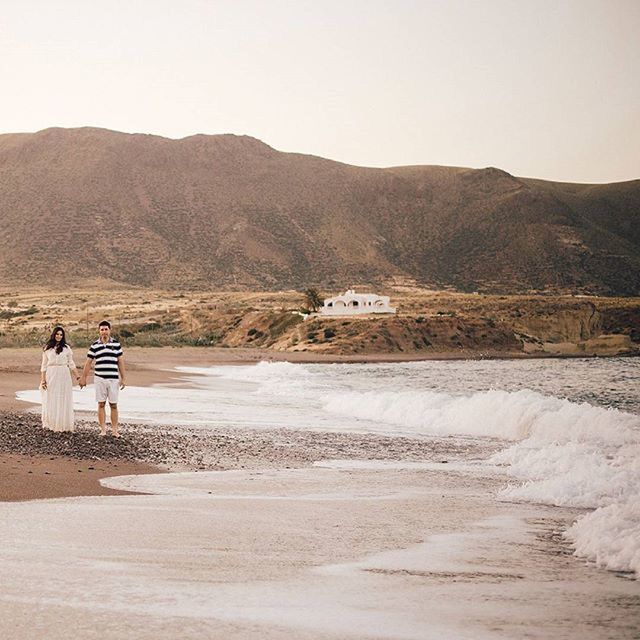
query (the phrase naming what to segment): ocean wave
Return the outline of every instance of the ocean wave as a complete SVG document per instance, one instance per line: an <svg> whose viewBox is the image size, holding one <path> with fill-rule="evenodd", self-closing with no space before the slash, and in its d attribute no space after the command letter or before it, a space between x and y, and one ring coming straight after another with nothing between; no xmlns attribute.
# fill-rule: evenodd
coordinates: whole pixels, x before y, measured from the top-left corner
<svg viewBox="0 0 640 640"><path fill-rule="evenodd" d="M640 576L640 417L617 411L578 406L574 410L581 418L580 422L560 423L555 431L545 428L533 431L530 436L493 456L491 462L506 466L507 472L522 483L504 489L499 495L499 499L541 503L559 506L595 509L581 518L564 534L575 546L576 553L604 568L632 572Z"/></svg>
<svg viewBox="0 0 640 640"><path fill-rule="evenodd" d="M226 379L240 381L250 381L264 383L274 380L289 380L309 376L309 371L304 367L287 361L277 362L261 361L255 364L245 365L231 365L211 367L206 369L201 369L201 371ZM186 368L178 368L183 371Z"/></svg>
<svg viewBox="0 0 640 640"><path fill-rule="evenodd" d="M457 395L426 391L417 392L405 391L358 392L338 393L328 398L324 406L325 410L338 415L408 427L414 432L426 435L462 435L499 438L507 440L521 440L534 435L539 439L556 442L585 441L611 442L616 444L635 441L640 422L638 417L617 410L600 408L584 403L580 404L526 390L514 392L492 390L468 395Z"/></svg>
<svg viewBox="0 0 640 640"><path fill-rule="evenodd" d="M500 499L594 509L592 513L580 518L566 534L575 546L576 552L603 567L640 573L640 417L613 409L607 409L547 396L531 391L508 392L495 390L463 396L425 391L414 393L409 392L353 393L339 394L327 401L325 409L331 413L374 421L402 425L425 435L461 435L499 438L515 442L492 457L488 463L500 466L520 484L507 487L499 495Z"/></svg>

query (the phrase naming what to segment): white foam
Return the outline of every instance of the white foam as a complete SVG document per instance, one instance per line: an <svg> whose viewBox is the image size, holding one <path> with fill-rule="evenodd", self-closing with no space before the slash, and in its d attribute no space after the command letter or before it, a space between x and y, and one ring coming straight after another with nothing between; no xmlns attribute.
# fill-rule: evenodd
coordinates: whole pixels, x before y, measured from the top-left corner
<svg viewBox="0 0 640 640"><path fill-rule="evenodd" d="M434 602L424 602L423 591L413 588L402 578L355 572L347 579L312 572L309 564L344 560L352 555L350 536L343 538L326 519L328 505L273 501L240 508L230 503L214 502L207 497L178 495L93 497L23 503L0 503L0 559L4 571L0 595L0 629L5 637L33 637L34 629L46 629L46 637L82 637L83 629L98 627L103 638L136 637L141 624L156 625L144 637L212 637L217 636L287 637L392 638L411 640L488 637L477 624L470 627L457 616L457 607L446 594ZM23 605L33 623L23 635L15 631L17 605ZM385 537L379 535L372 549L388 548ZM241 473L233 473L232 485L242 481ZM315 540L323 548L319 554L312 546ZM323 476L322 470L311 470L311 476ZM247 484L256 473L245 472ZM322 492L324 478L315 487ZM373 523L363 514L367 528ZM180 485L184 478L172 476ZM394 526L387 521L376 526ZM86 621L97 621L90 628Z"/></svg>
<svg viewBox="0 0 640 640"><path fill-rule="evenodd" d="M243 383L243 389L253 388L258 395L290 396L296 393L304 392L308 385L306 383L314 377L311 371L299 365L288 362L273 362L261 361L256 364L248 365L221 366L208 368L196 367L176 367L177 372L198 376L190 381L207 388L211 388L211 377L218 383L228 381Z"/></svg>
<svg viewBox="0 0 640 640"><path fill-rule="evenodd" d="M576 547L576 553L596 562L599 566L638 573L640 564L640 418L617 411L576 405L558 415L568 418L565 422L559 421L556 425L542 424L532 430L528 438L494 455L491 460L494 464L505 465L507 472L524 483L503 489L499 497L506 500L527 501L554 505L594 509L594 512L580 518L567 534Z"/></svg>
<svg viewBox="0 0 640 640"><path fill-rule="evenodd" d="M624 502L612 504L598 509L578 520L565 534L575 545L577 554L595 562L597 566L611 570L635 572L636 577L640 575L640 501L637 497Z"/></svg>
<svg viewBox="0 0 640 640"><path fill-rule="evenodd" d="M123 392L121 411L122 420L177 424L267 426L343 431L369 431L387 435L491 437L513 443L487 463L500 466L520 483L501 493L502 499L540 502L555 505L605 510L581 521L571 534L579 552L583 549L605 567L611 562L624 570L637 570L634 559L640 544L640 536L626 536L625 531L634 530L640 502L640 416L529 390L486 389L486 385L499 379L507 389L527 382L559 394L568 389L577 397L603 397L625 406L637 406L628 388L629 380L637 379L638 363L629 359L617 363L610 361L377 364L367 365L297 365L286 362L206 368L182 367L178 370L189 377L190 389L167 387L140 388L130 387ZM89 390L73 392L76 410L94 410L93 394ZM18 393L18 398L38 403L40 394L35 390ZM610 527L594 552L594 531L603 532L606 525ZM608 377L609 396L602 396L599 386ZM623 550L616 548L618 538L625 540Z"/></svg>
<svg viewBox="0 0 640 640"><path fill-rule="evenodd" d="M242 470L191 472L121 476L105 478L99 481L103 486L120 490L166 496L205 497L210 500L317 501L387 500L410 497L416 491L405 489L391 489L387 487L372 488L365 484L360 486L352 485L346 491L344 484L336 481L335 467L329 465L312 469Z"/></svg>
<svg viewBox="0 0 640 640"><path fill-rule="evenodd" d="M561 506L601 509L611 506L602 519L596 512L576 525L570 533L580 555L593 558L593 540L598 539L597 562L603 566L615 565L619 570L636 571L635 559L640 551L640 536L625 534L640 526L637 489L640 485L640 419L637 415L555 397L524 389L511 392L498 389L465 394L420 390L416 384L409 390L403 384L385 383L384 388L373 391L362 391L363 385L346 377L344 365L334 365L331 371L340 382L331 387L315 370L285 363L263 363L257 367L226 368L220 376L257 383L260 394L279 396L294 393L306 398L310 406L341 419L355 419L362 426L372 426L384 432L423 435L489 437L518 442L494 457L488 464L500 465L523 484L507 488L501 495L503 499L539 502ZM368 468L381 465L379 461L366 463L324 462L335 468ZM360 369L361 379L372 371Z"/></svg>
<svg viewBox="0 0 640 640"><path fill-rule="evenodd" d="M331 459L314 462L314 467L342 470L357 471L435 471L439 472L444 471L461 473L467 475L481 475L486 476L492 473L485 464L478 462L462 462L458 461L428 462L404 461L346 459ZM495 468L494 473L502 471Z"/></svg>
<svg viewBox="0 0 640 640"><path fill-rule="evenodd" d="M315 570L320 574L345 574L360 570L434 574L440 572L451 574L466 572L472 573L480 571L487 576L492 573L514 573L513 570L506 572L501 554L504 550L502 546L504 539L508 539L510 545L526 542L528 535L521 519L508 515L492 517L474 524L469 531L431 535L425 541L406 548L388 551L372 555L355 562L326 565Z"/></svg>

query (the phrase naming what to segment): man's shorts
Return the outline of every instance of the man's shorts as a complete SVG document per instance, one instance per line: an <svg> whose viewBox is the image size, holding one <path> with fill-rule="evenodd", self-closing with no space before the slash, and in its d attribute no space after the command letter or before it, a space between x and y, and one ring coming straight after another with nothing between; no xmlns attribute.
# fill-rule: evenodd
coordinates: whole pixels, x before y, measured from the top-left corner
<svg viewBox="0 0 640 640"><path fill-rule="evenodd" d="M94 376L94 381L96 401L99 402L108 402L111 404L117 404L118 400L120 382L119 379L106 379L98 376Z"/></svg>

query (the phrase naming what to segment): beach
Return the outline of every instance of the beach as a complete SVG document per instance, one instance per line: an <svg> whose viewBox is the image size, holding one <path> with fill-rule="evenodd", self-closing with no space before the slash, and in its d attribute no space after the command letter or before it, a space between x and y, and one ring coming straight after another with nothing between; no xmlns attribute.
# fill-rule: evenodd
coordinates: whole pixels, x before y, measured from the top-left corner
<svg viewBox="0 0 640 640"><path fill-rule="evenodd" d="M640 628L640 588L630 575L603 570L576 557L563 533L586 509L496 500L508 480L500 468L480 465L504 447L501 441L460 436L419 437L281 427L216 426L206 429L166 424L122 424L123 439L98 438L96 422L83 415L74 434L42 433L37 414L25 413L26 403L15 400L15 392L34 387L38 379L37 349L4 350L0 375L0 500L0 544L4 575L0 600L0 629L5 637L69 637L69 622L73 619L72 637L295 638L635 638ZM127 352L128 386L163 385L188 387L190 382L173 369L178 366L244 365L279 356L251 350L162 349L132 349Z"/></svg>

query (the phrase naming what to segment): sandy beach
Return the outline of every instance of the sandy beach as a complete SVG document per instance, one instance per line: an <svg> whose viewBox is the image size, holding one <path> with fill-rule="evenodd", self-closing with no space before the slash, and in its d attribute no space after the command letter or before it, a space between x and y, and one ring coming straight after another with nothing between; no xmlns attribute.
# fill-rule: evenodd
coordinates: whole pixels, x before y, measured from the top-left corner
<svg viewBox="0 0 640 640"><path fill-rule="evenodd" d="M595 568L576 558L561 533L583 510L496 501L495 495L507 480L476 465L502 446L489 438L483 444L464 438L408 438L281 429L216 428L205 431L182 427L124 424L122 440L98 437L96 423L82 419L75 434L43 433L35 413L25 413L26 403L14 400L15 392L38 384L37 349L3 349L0 376L0 552L4 580L0 596L0 633L13 638L308 638L636 638L640 627L640 589L638 580ZM177 381L172 366L254 363L266 355L256 350L162 349L128 350L128 385L140 386Z"/></svg>

